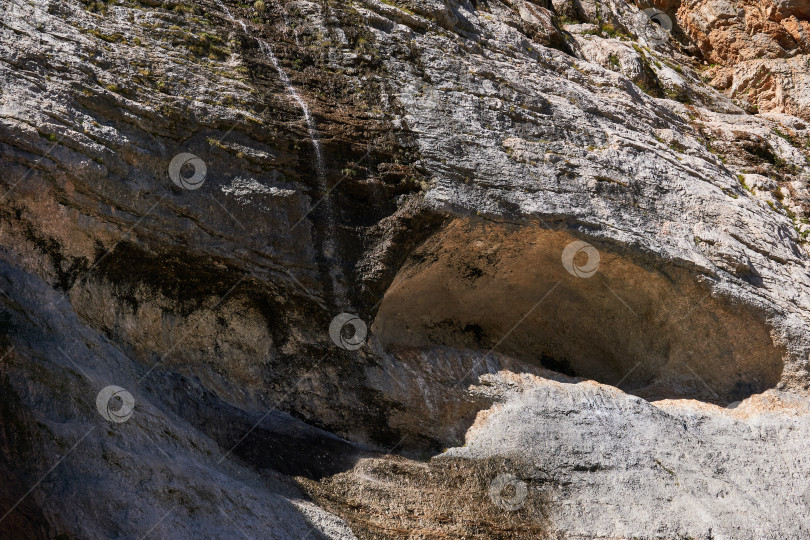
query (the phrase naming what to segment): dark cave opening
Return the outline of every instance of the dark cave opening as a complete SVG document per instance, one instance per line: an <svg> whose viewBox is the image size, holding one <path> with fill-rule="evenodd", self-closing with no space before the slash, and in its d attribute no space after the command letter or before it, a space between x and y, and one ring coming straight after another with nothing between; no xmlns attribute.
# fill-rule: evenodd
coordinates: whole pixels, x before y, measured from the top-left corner
<svg viewBox="0 0 810 540"><path fill-rule="evenodd" d="M382 345L390 350L400 347L428 349L437 346L497 352L562 374L592 379L649 400L691 398L725 405L776 386L781 379L785 350L775 342L765 316L752 306L712 293L706 279L682 267L663 261L636 260L630 254L591 247L575 250L567 269L563 261L567 247L589 246L566 232L458 219L415 251L396 276L377 313L372 329ZM596 252L596 269L591 272L588 248Z"/></svg>

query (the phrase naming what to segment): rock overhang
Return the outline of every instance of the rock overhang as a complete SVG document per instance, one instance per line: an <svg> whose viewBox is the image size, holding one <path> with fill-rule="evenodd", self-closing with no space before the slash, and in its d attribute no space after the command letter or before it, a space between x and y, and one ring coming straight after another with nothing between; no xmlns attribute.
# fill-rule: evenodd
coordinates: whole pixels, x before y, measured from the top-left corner
<svg viewBox="0 0 810 540"><path fill-rule="evenodd" d="M670 261L632 255L632 251L591 239L592 245L566 230L554 230L541 223L521 225L457 218L413 252L394 279L381 304L371 329L384 347L432 347L436 345L494 351L568 375L591 378L649 399L690 397L725 404L774 387L781 382L788 351L772 327L767 308L715 289L711 277Z"/></svg>

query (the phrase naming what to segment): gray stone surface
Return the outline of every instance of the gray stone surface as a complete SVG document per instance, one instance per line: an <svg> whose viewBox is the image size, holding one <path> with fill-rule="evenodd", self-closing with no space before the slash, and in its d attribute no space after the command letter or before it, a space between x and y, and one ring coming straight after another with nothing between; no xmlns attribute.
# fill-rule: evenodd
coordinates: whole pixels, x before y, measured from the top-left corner
<svg viewBox="0 0 810 540"><path fill-rule="evenodd" d="M148 370L129 359L114 343L84 325L72 310L68 301L37 277L18 271L5 260L0 263L0 280L5 294L0 298L4 335L3 387L4 403L3 518L0 530L12 537L34 537L37 532L32 524L19 526L19 511L24 517L39 506L45 518L40 522L45 534L67 534L79 538L119 537L124 538L219 538L243 535L266 538L356 538L343 521L313 505L286 477L269 471L262 474L235 462L230 454L176 413L180 400L161 392L160 375L151 380ZM96 408L96 398L101 389L113 383L132 393L135 405L131 418L121 424L107 421ZM30 485L34 491L20 501ZM291 431L302 432L294 422Z"/></svg>
<svg viewBox="0 0 810 540"><path fill-rule="evenodd" d="M461 458L483 465L508 457L516 475L551 499L548 533L563 538L805 538L805 488L810 299L808 126L801 83L785 88L787 105L756 114L732 87L712 81L687 14L680 12L672 35L661 34L634 5L611 1L448 0L264 1L264 6L202 0L187 2L6 2L0 14L0 289L3 399L4 484L0 529L19 536L138 537L148 533L175 538L261 537L275 538L396 536L409 507L389 507L385 497L402 483L369 477L366 458L393 463ZM451 482L432 491L449 513L413 526L412 534L520 538L535 514L503 513L504 533L488 519L471 532L446 526L475 522L475 511L458 506ZM93 409L97 392L111 383L131 390L137 407L128 422L112 425ZM370 330L363 348L339 348L327 329L341 312L357 313ZM167 174L173 157L186 152L200 156L208 173L200 189L183 190ZM343 481L378 511L363 521L340 490ZM767 64L776 71L801 62L799 54Z"/></svg>
<svg viewBox="0 0 810 540"><path fill-rule="evenodd" d="M774 391L730 408L675 401L650 402L592 382L560 382L509 375L484 377L488 384L482 391L504 395L503 401L469 430L465 447L450 449L444 456L476 458L505 454L515 460L514 472L525 478L538 477L553 485L558 482L562 487L553 491L552 522L566 538L802 538L808 534L807 502L808 474L807 443L809 400Z"/></svg>

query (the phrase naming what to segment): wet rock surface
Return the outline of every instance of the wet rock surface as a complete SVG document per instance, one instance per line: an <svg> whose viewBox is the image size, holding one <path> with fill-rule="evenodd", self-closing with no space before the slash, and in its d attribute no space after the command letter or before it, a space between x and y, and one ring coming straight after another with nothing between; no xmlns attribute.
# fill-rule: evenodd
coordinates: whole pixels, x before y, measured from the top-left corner
<svg viewBox="0 0 810 540"><path fill-rule="evenodd" d="M799 2L665 2L478 0L188 2L77 0L54 2L19 0L2 4L0 31L0 350L2 475L0 531L9 537L322 538L678 538L805 538L806 447L810 298L808 271L810 124L806 106L808 12ZM113 384L117 402L108 409L96 403L100 392Z"/></svg>

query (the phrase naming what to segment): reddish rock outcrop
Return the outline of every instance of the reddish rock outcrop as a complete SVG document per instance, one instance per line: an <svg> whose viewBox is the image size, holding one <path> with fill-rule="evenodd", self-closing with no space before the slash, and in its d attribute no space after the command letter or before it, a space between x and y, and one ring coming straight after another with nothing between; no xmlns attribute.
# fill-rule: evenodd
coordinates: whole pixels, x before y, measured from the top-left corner
<svg viewBox="0 0 810 540"><path fill-rule="evenodd" d="M810 119L810 4L796 0L694 0L683 2L665 0L654 4L677 19L677 24L688 38L694 42L710 66L706 74L714 87L737 99L752 112L756 111L785 113Z"/></svg>

